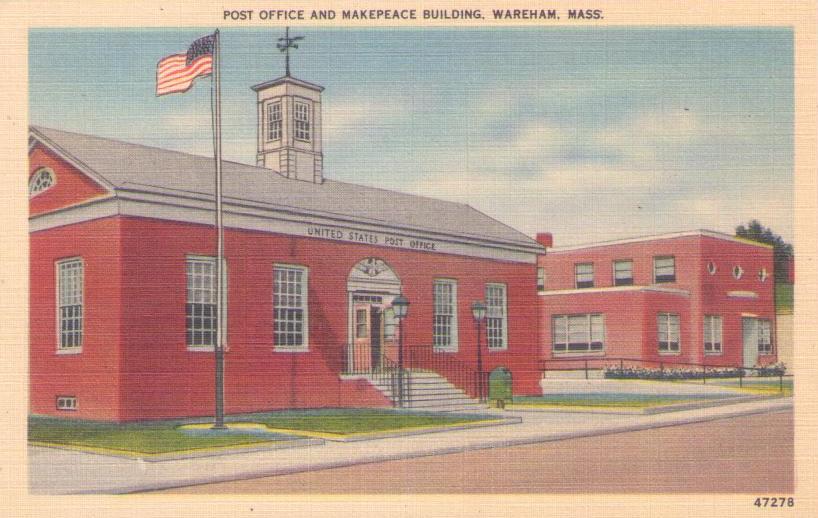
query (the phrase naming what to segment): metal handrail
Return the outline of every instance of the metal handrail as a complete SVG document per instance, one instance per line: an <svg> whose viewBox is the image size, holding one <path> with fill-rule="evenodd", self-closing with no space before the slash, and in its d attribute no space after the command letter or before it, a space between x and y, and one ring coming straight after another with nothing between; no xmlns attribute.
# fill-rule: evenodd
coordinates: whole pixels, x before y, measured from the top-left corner
<svg viewBox="0 0 818 518"><path fill-rule="evenodd" d="M359 349L355 343L345 345L343 373L347 375L365 375L377 384L388 384L393 395L393 406L401 406L402 402L407 401L408 383L403 383L403 394L399 394L399 376L402 374L398 365L383 354L378 365L372 365L369 347ZM410 377L404 370L404 380L409 381Z"/></svg>
<svg viewBox="0 0 818 518"><path fill-rule="evenodd" d="M435 351L431 345L413 345L405 348L405 366L409 368L430 370L444 377L453 385L466 393L470 397L483 401L487 401L489 372L479 372L476 368L464 362L449 352Z"/></svg>

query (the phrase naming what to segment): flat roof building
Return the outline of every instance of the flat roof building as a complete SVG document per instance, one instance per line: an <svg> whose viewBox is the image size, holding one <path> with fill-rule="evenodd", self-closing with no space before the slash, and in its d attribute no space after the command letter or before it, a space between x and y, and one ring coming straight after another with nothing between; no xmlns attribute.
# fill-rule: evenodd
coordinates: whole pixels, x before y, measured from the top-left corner
<svg viewBox="0 0 818 518"><path fill-rule="evenodd" d="M539 259L540 333L545 370L564 368L586 359L632 359L647 367L661 364L686 363L698 365L751 367L772 363L776 360L773 260L773 247L712 231L698 230L553 249Z"/></svg>

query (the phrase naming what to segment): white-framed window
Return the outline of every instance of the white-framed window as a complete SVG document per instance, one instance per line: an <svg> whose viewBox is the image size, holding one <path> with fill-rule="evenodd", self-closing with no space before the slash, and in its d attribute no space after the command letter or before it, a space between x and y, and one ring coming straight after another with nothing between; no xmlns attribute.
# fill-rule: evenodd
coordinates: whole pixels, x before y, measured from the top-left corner
<svg viewBox="0 0 818 518"><path fill-rule="evenodd" d="M744 271L742 267L739 265L735 265L733 268L732 273L733 277L737 280L741 279L743 275Z"/></svg>
<svg viewBox="0 0 818 518"><path fill-rule="evenodd" d="M771 322L765 319L758 319L758 350L759 354L766 355L772 354L773 350L772 345Z"/></svg>
<svg viewBox="0 0 818 518"><path fill-rule="evenodd" d="M72 411L76 411L78 408L78 401L76 396L72 396L58 395L56 398L56 410Z"/></svg>
<svg viewBox="0 0 818 518"><path fill-rule="evenodd" d="M575 282L576 288L590 288L594 286L594 267L593 263L577 263L575 266Z"/></svg>
<svg viewBox="0 0 818 518"><path fill-rule="evenodd" d="M57 274L57 314L58 352L78 352L82 351L83 339L84 264L81 258L73 258L56 262Z"/></svg>
<svg viewBox="0 0 818 518"><path fill-rule="evenodd" d="M759 281L763 283L767 280L769 276L768 272L766 268L762 267L758 272L758 277Z"/></svg>
<svg viewBox="0 0 818 518"><path fill-rule="evenodd" d="M435 350L444 351L457 351L458 347L457 295L457 281L446 279L435 279L433 286L433 302L434 306L433 323L433 346Z"/></svg>
<svg viewBox="0 0 818 518"><path fill-rule="evenodd" d="M546 279L545 268L541 267L537 267L537 291L545 291L545 283Z"/></svg>
<svg viewBox="0 0 818 518"><path fill-rule="evenodd" d="M654 283L676 282L675 267L675 256L660 256L658 257L654 257Z"/></svg>
<svg viewBox="0 0 818 518"><path fill-rule="evenodd" d="M396 330L398 325L395 317L394 308L388 307L383 310L384 334L384 340L390 341L394 341L396 336Z"/></svg>
<svg viewBox="0 0 818 518"><path fill-rule="evenodd" d="M678 314L668 313L658 313L657 318L658 344L658 350L660 354L676 354L680 352L680 319Z"/></svg>
<svg viewBox="0 0 818 518"><path fill-rule="evenodd" d="M613 263L614 286L628 286L633 285L633 260L615 260Z"/></svg>
<svg viewBox="0 0 818 518"><path fill-rule="evenodd" d="M486 304L487 308L486 319L487 348L497 350L506 349L508 344L507 335L508 331L507 326L507 296L505 284L486 284Z"/></svg>
<svg viewBox="0 0 818 518"><path fill-rule="evenodd" d="M52 187L56 184L56 176L52 170L48 168L40 168L30 177L29 184L29 198L32 198Z"/></svg>
<svg viewBox="0 0 818 518"><path fill-rule="evenodd" d="M227 322L227 281L226 262L222 266L222 287L224 306L221 319L217 315L216 278L216 259L212 257L200 256L188 256L186 262L186 344L190 350L213 350L216 344L219 321L226 330Z"/></svg>
<svg viewBox="0 0 818 518"><path fill-rule="evenodd" d="M713 315L704 315L704 354L722 354L722 317Z"/></svg>
<svg viewBox="0 0 818 518"><path fill-rule="evenodd" d="M267 132L267 140L270 141L278 140L281 138L282 130L282 105L280 101L277 101L267 104L267 121L268 125Z"/></svg>
<svg viewBox="0 0 818 518"><path fill-rule="evenodd" d="M715 275L717 272L717 266L715 262L710 260L707 264L707 270L710 275Z"/></svg>
<svg viewBox="0 0 818 518"><path fill-rule="evenodd" d="M294 106L295 138L299 140L307 141L311 141L311 121L310 106L308 103L295 101Z"/></svg>
<svg viewBox="0 0 818 518"><path fill-rule="evenodd" d="M553 315L552 320L552 349L555 354L575 353L600 352L604 350L605 333L604 314L580 314L578 315Z"/></svg>
<svg viewBox="0 0 818 518"><path fill-rule="evenodd" d="M304 266L276 264L274 268L274 289L273 293L274 325L274 344L276 350L306 350L308 346L308 269Z"/></svg>

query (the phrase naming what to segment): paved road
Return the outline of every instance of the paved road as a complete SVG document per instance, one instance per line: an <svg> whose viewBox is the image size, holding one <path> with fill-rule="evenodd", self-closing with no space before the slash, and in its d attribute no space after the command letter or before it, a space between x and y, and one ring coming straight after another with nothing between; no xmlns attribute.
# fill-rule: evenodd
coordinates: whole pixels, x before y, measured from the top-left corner
<svg viewBox="0 0 818 518"><path fill-rule="evenodd" d="M384 462L270 477L181 488L165 491L172 493L409 493L510 493L635 492L714 492L777 495L792 493L794 488L793 413L789 411L743 416L712 421L600 436L572 439L545 443Z"/></svg>

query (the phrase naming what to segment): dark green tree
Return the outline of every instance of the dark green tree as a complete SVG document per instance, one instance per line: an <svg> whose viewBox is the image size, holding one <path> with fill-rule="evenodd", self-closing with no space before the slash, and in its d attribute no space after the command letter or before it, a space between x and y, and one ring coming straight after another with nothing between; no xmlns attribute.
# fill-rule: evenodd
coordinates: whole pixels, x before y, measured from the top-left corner
<svg viewBox="0 0 818 518"><path fill-rule="evenodd" d="M776 282L787 282L789 265L789 260L793 255L793 246L785 241L778 235L769 228L764 226L757 220L754 219L745 225L743 223L735 228L736 236L747 239L771 245L774 247L774 262L775 278Z"/></svg>

